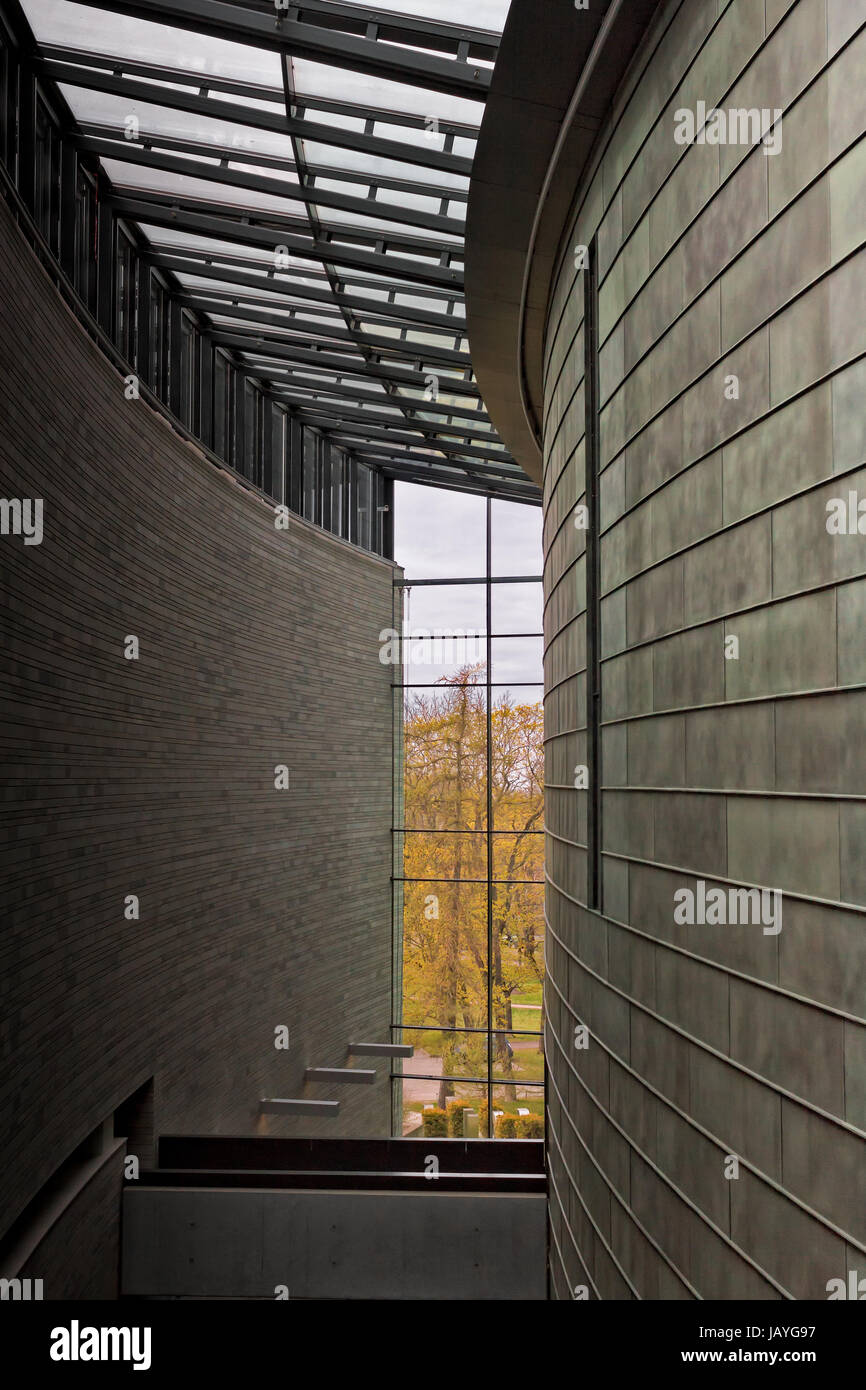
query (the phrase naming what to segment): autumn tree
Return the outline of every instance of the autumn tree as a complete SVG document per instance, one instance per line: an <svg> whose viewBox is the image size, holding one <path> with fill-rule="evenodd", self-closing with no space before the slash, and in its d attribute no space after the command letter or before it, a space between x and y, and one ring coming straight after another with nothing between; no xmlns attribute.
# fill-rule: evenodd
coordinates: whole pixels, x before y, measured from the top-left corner
<svg viewBox="0 0 866 1390"><path fill-rule="evenodd" d="M459 1030L486 1029L489 969L498 1076L511 1076L512 1062L504 1037L513 1030L512 995L543 978L542 933L539 908L542 862L543 716L538 703L518 703L508 691L494 700L490 718L492 836L488 837L486 673L484 664L465 667L445 684L408 694L405 712L404 901L404 1022L459 1031L443 1035L443 1074L483 1075L487 1070L484 1036ZM492 958L488 966L487 912L488 853L492 861ZM440 1088L440 1105L451 1088L445 1081Z"/></svg>

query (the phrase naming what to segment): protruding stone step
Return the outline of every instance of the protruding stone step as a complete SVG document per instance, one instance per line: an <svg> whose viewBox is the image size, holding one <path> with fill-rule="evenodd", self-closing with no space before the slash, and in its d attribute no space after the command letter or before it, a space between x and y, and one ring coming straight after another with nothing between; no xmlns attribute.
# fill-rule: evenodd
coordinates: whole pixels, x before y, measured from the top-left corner
<svg viewBox="0 0 866 1390"><path fill-rule="evenodd" d="M311 1082L372 1084L375 1080L377 1071L357 1068L335 1068L319 1067L306 1069L305 1080Z"/></svg>
<svg viewBox="0 0 866 1390"><path fill-rule="evenodd" d="M350 1055L359 1056L379 1056L407 1058L414 1056L414 1046L406 1044L386 1043L370 1043L358 1042L349 1044L348 1050Z"/></svg>
<svg viewBox="0 0 866 1390"><path fill-rule="evenodd" d="M340 1101L293 1098L289 1099L277 1098L267 1098L260 1101L259 1110L261 1114L302 1115L333 1116L339 1112Z"/></svg>

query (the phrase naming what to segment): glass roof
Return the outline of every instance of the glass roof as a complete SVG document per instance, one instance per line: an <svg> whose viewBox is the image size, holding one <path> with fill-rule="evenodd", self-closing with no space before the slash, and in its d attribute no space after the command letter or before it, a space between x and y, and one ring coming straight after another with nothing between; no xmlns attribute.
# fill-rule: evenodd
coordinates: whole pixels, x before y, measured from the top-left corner
<svg viewBox="0 0 866 1390"><path fill-rule="evenodd" d="M377 0L376 9L383 11L446 21L458 25L464 23L467 11L466 0ZM501 33L509 10L510 0L474 0L471 9L473 26ZM371 8L359 0L346 0L361 12Z"/></svg>
<svg viewBox="0 0 866 1390"><path fill-rule="evenodd" d="M391 476L451 479L460 486L535 500L538 491L505 451L488 420L472 375L463 299L463 232L472 161L491 71L511 0L382 0L375 7L355 0L293 0L291 11L261 0L21 0L41 58L42 81L56 83L78 128L81 149L102 166L118 214L139 229L147 255L227 351L304 419Z"/></svg>

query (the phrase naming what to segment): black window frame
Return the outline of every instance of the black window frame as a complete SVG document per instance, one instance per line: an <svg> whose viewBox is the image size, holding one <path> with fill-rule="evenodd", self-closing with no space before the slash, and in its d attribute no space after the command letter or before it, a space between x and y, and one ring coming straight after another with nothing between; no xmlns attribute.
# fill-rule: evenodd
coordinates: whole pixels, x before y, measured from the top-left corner
<svg viewBox="0 0 866 1390"><path fill-rule="evenodd" d="M132 367L136 367L138 351L137 335L138 329L138 270L139 248L131 232L121 220L116 219L114 233L113 317L113 339L122 357Z"/></svg>

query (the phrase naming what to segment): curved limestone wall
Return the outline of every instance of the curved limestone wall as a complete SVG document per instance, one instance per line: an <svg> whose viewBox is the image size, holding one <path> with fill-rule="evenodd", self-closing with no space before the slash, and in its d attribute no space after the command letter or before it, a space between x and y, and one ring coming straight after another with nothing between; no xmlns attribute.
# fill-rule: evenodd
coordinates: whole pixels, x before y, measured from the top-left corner
<svg viewBox="0 0 866 1390"><path fill-rule="evenodd" d="M379 632L392 624L393 567L290 517L288 530L277 530L274 510L181 439L143 400L126 399L123 379L73 318L0 203L0 398L0 486L5 500L44 500L41 543L9 530L0 537L3 594L2 653L4 876L0 1112L4 1157L0 1196L0 1236L106 1119L146 1163L148 1136L163 1133L386 1135L390 1127L389 1067L379 1066L375 1085L309 1088L310 1097L342 1101L336 1119L259 1119L259 1099L303 1095L306 1066L345 1066L349 1041L388 1041L390 1018L391 669L379 662ZM45 1290L92 1287L45 1269ZM275 1047L279 1027L288 1028L288 1049Z"/></svg>
<svg viewBox="0 0 866 1390"><path fill-rule="evenodd" d="M826 1299L829 1281L866 1269L866 534L857 533L857 503L866 497L866 267L863 209L866 204L866 5L852 0L691 0L661 6L605 128L563 242L546 328L545 467L549 1150L552 1281L556 1297ZM586 335L597 343L597 416L587 419ZM597 485L598 544L588 551L578 506L591 500ZM593 731L597 728L599 804L574 769L593 765ZM597 301L576 263L582 244L596 260Z"/></svg>

